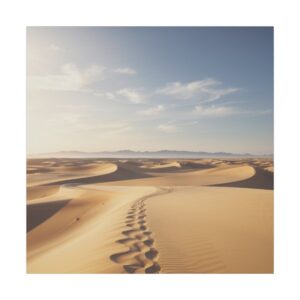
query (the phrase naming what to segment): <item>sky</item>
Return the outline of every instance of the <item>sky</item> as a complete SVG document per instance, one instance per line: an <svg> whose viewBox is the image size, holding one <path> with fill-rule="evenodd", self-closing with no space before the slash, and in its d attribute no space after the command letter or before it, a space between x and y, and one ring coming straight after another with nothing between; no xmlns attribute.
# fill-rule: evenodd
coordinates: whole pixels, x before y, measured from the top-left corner
<svg viewBox="0 0 300 300"><path fill-rule="evenodd" d="M264 154L273 154L273 29L269 27L151 27L147 28L131 27L27 27L27 153L32 154L59 151L113 151L126 149L143 151L170 150L180 150Z"/></svg>

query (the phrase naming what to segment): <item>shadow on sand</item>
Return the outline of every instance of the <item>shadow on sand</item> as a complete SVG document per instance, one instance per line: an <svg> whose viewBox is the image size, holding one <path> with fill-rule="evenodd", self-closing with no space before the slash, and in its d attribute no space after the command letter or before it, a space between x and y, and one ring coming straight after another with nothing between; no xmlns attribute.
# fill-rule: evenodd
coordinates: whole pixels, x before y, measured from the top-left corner
<svg viewBox="0 0 300 300"><path fill-rule="evenodd" d="M28 204L27 207L27 232L31 231L33 229L45 221L57 212L67 204L71 199L65 199L67 200L62 200L44 203L34 204Z"/></svg>
<svg viewBox="0 0 300 300"><path fill-rule="evenodd" d="M260 168L254 167L256 174L250 178L240 181L214 185L212 186L223 187L234 187L245 188L264 189L273 190L274 188L274 176L271 172L264 170Z"/></svg>
<svg viewBox="0 0 300 300"><path fill-rule="evenodd" d="M60 184L58 185L67 184L92 184L106 182L117 181L135 179L153 177L153 176L140 172L130 169L125 168L121 166L118 166L118 170L113 173L102 175L98 175L94 176L71 179L53 182L52 182L46 185L55 185Z"/></svg>

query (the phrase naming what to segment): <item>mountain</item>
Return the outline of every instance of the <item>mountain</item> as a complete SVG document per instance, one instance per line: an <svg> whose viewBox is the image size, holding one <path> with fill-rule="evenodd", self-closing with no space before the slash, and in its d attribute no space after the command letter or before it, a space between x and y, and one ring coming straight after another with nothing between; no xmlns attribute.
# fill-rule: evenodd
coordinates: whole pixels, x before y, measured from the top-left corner
<svg viewBox="0 0 300 300"><path fill-rule="evenodd" d="M28 155L29 158L189 158L228 157L252 157L259 156L247 153L242 154L223 152L184 151L172 150L146 151L118 150L120 151L112 151L92 152L70 151L61 151L57 152L36 154ZM260 155L261 156L273 156L271 155Z"/></svg>

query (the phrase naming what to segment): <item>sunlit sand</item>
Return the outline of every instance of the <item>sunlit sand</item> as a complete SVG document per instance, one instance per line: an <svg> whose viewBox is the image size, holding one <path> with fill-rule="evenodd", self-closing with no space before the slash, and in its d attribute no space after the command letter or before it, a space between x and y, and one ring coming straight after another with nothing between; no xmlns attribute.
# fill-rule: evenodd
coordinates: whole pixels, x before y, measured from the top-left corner
<svg viewBox="0 0 300 300"><path fill-rule="evenodd" d="M29 159L27 169L27 272L32 273L273 273L273 161L269 159L161 159L55 159Z"/></svg>

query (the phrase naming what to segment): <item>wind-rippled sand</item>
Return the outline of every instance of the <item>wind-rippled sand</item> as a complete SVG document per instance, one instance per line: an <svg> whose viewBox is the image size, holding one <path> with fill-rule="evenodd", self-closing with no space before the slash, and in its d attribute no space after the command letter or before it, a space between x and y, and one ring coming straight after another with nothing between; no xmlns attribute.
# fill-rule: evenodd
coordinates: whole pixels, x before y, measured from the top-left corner
<svg viewBox="0 0 300 300"><path fill-rule="evenodd" d="M29 159L27 169L27 273L273 273L273 161L269 159L199 159L195 160L155 159Z"/></svg>

